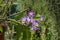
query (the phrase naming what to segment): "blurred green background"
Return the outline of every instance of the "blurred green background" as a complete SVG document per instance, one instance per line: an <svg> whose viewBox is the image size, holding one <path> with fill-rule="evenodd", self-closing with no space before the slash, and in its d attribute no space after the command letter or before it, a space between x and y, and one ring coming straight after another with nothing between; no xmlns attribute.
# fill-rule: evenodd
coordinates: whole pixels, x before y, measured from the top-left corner
<svg viewBox="0 0 60 40"><path fill-rule="evenodd" d="M59 15L60 11L60 5L59 7L60 3L60 0L0 0L0 23L4 23L4 22L8 24L7 28L6 29L5 36L5 40L9 40L7 39L14 40L60 40L60 29L59 31L60 27L60 13ZM40 37L38 38L39 37L36 38L33 33L31 36L31 34L28 30L30 29L24 25L21 25L19 19L20 18L26 15L27 11L31 9L35 11L35 13L36 13L34 18L38 20L40 19L36 18L37 16L38 18L39 14L44 15L45 22L43 23L45 23L44 25L41 21L41 24L44 26L41 26L40 31L41 29L40 33ZM44 28L47 28L47 30L44 30ZM42 33L42 31L46 31L43 33ZM45 34L43 35L41 34ZM33 38L32 36L33 34ZM2 30L3 30L3 29L2 28Z"/></svg>

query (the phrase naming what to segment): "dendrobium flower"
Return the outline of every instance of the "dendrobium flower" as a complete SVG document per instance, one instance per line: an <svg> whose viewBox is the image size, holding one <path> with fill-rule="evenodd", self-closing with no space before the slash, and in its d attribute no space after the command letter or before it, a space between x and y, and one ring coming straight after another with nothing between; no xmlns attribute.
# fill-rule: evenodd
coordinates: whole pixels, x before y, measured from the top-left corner
<svg viewBox="0 0 60 40"><path fill-rule="evenodd" d="M30 20L31 19L27 16L26 16L22 18L20 18L21 24L29 24Z"/></svg>
<svg viewBox="0 0 60 40"><path fill-rule="evenodd" d="M28 11L27 14L29 17L33 17L35 14L35 12L31 10L32 11Z"/></svg>
<svg viewBox="0 0 60 40"><path fill-rule="evenodd" d="M20 20L21 24L25 24L26 20L26 18L24 17L22 18L20 18Z"/></svg>
<svg viewBox="0 0 60 40"><path fill-rule="evenodd" d="M44 16L40 15L40 20L43 21L43 17Z"/></svg>
<svg viewBox="0 0 60 40"><path fill-rule="evenodd" d="M39 26L38 21L39 20L33 20L32 25L33 26L38 27Z"/></svg>
<svg viewBox="0 0 60 40"><path fill-rule="evenodd" d="M32 28L31 26L30 31L34 30L35 32L38 28L36 27L39 26L39 25L37 20L33 20L32 24Z"/></svg>

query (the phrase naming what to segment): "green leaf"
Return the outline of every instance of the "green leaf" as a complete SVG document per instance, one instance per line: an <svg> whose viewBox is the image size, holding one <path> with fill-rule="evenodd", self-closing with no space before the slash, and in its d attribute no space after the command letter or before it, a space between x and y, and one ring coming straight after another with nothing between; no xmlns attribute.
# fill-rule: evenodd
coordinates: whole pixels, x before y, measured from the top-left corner
<svg viewBox="0 0 60 40"><path fill-rule="evenodd" d="M22 40L30 40L31 36L31 34L29 30L29 27L25 26L24 25L23 32L23 36Z"/></svg>
<svg viewBox="0 0 60 40"><path fill-rule="evenodd" d="M20 40L18 39L21 38L21 34L23 29L23 26L22 25L18 25L17 27L17 31L16 40Z"/></svg>
<svg viewBox="0 0 60 40"><path fill-rule="evenodd" d="M3 32L3 29L1 25L0 27L0 31Z"/></svg>

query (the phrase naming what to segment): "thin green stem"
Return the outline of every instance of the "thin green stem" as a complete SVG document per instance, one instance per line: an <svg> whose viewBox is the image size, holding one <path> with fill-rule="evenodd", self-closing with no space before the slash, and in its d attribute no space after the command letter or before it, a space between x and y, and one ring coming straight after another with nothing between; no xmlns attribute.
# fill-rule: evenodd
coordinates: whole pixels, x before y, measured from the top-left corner
<svg viewBox="0 0 60 40"><path fill-rule="evenodd" d="M31 33L31 39L29 40L33 40L33 36L34 32L33 30Z"/></svg>
<svg viewBox="0 0 60 40"><path fill-rule="evenodd" d="M15 13L9 16L14 16L19 15L19 14L24 12L30 8L28 8L20 12Z"/></svg>
<svg viewBox="0 0 60 40"><path fill-rule="evenodd" d="M20 20L16 21L18 20L12 19L7 19L10 21L15 23L20 24Z"/></svg>

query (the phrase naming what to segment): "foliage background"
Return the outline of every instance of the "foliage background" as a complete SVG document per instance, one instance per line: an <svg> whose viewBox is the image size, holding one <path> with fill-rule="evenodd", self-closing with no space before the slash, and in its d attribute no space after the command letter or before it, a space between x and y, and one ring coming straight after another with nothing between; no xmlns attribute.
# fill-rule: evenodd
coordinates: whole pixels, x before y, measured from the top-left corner
<svg viewBox="0 0 60 40"><path fill-rule="evenodd" d="M1 7L0 7L1 11L0 11L0 18L4 18L5 23L7 21L9 22L7 23L12 30L13 25L15 25L17 28L16 30L17 30L16 40L21 40L22 39L22 40L31 40L31 38L34 38L32 40L58 40L58 32L57 32L57 27L59 26L57 25L57 20L60 18L56 19L58 15L56 15L57 13L55 13L56 10L55 9L54 7L57 7L52 5L56 5L54 3L55 0L49 0L47 1L47 0L29 0L27 1L27 0L17 0L15 1L15 0L5 0L3 1L3 0L1 0L0 5ZM40 20L37 18L36 17L39 16L39 14L41 14L44 15L44 19L45 19L45 24L41 27L42 28L41 30L46 32L40 35L40 38L36 38L36 37L31 37L31 35L30 32L28 31L29 30L28 27L25 27L24 25L21 25L19 24L19 18L21 18L21 17L25 16L28 10L31 9L34 10L36 13L35 19ZM48 30L44 30L44 28L48 28ZM43 24L42 22L41 24ZM8 19L6 20L6 19ZM45 27L45 26L47 26ZM43 34L45 34L43 35ZM15 9L16 8L16 9ZM58 8L57 8L58 9ZM59 22L59 21L58 21ZM18 25L17 25L18 24ZM41 32L40 32L41 33ZM46 33L46 34L45 33ZM15 39L14 40L15 40Z"/></svg>

